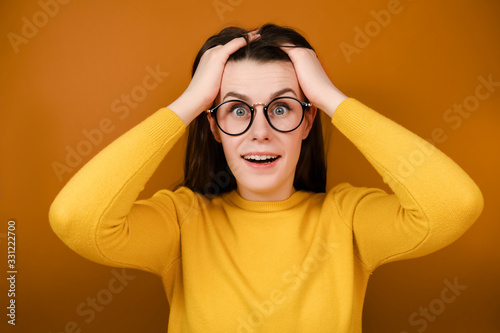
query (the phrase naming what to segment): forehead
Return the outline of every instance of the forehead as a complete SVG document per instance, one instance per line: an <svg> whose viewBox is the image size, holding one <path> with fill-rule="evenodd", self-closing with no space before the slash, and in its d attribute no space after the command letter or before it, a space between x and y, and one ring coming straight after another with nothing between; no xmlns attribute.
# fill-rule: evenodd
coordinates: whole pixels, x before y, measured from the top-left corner
<svg viewBox="0 0 500 333"><path fill-rule="evenodd" d="M224 98L227 93L231 92L245 95L254 100L263 101L274 93L285 88L291 88L295 93L297 97L301 97L301 91L292 62L282 61L277 61L261 63L251 60L242 60L240 61L229 61L226 65L223 74L221 83L220 98Z"/></svg>

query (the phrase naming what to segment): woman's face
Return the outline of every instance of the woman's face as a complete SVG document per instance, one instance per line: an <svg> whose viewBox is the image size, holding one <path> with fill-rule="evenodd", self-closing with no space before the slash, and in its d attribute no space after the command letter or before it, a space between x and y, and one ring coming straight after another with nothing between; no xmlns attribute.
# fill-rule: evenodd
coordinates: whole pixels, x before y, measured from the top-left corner
<svg viewBox="0 0 500 333"><path fill-rule="evenodd" d="M263 113L263 106L259 104L255 108L255 117L251 126L246 132L238 136L230 136L221 131L217 126L214 119L208 116L212 132L216 140L221 143L229 166L237 181L237 191L243 199L255 201L279 201L287 199L294 191L293 183L296 166L299 158L302 140L308 136L317 110L313 106L305 114L303 122L296 130L286 133L276 131L269 125ZM280 61L261 63L251 60L230 61L226 64L221 83L221 88L215 104L232 99L239 99L250 105L257 103L262 103L266 104L276 97L290 96L305 102L305 98L300 88L292 62ZM247 161L253 155L278 157L275 161L268 163L260 163Z"/></svg>

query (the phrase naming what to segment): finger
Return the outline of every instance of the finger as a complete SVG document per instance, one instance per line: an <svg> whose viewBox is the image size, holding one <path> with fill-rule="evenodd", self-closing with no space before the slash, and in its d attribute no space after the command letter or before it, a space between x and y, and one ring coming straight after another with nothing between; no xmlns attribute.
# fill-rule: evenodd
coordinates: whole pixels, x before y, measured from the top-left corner
<svg viewBox="0 0 500 333"><path fill-rule="evenodd" d="M298 59L299 57L303 59L307 59L308 57L312 57L317 59L318 57L315 51L312 49L298 46L289 44L285 44L280 46L281 50L283 50L289 56L292 61Z"/></svg>
<svg viewBox="0 0 500 333"><path fill-rule="evenodd" d="M253 30L248 33L249 42L253 42L260 38L261 36L258 32L258 30Z"/></svg>
<svg viewBox="0 0 500 333"><path fill-rule="evenodd" d="M234 53L234 52L243 47L246 45L247 45L247 40L243 37L240 37L233 39L224 45L223 48L230 54Z"/></svg>
<svg viewBox="0 0 500 333"><path fill-rule="evenodd" d="M247 45L247 40L243 37L237 37L239 38L235 38L224 45L222 47L225 51L227 56L231 55L232 54L243 47ZM248 40L248 44L249 43L253 42L261 37L261 35L256 32L253 31L247 34Z"/></svg>
<svg viewBox="0 0 500 333"><path fill-rule="evenodd" d="M242 37L238 37L233 39L225 44L221 44L215 45L209 48L202 56L200 62L210 62L218 59L222 62L225 63L230 55L247 44L246 40Z"/></svg>
<svg viewBox="0 0 500 333"><path fill-rule="evenodd" d="M282 44L281 46L280 44L280 49L283 51L292 59L294 51L298 46L291 44Z"/></svg>

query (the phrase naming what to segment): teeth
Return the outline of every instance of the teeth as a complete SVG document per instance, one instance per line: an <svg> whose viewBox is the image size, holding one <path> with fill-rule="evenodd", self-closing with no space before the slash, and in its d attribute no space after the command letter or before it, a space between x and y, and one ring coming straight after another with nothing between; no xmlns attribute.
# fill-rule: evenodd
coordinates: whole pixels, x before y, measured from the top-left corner
<svg viewBox="0 0 500 333"><path fill-rule="evenodd" d="M243 157L248 160L265 160L275 158L278 156L276 155L247 155Z"/></svg>

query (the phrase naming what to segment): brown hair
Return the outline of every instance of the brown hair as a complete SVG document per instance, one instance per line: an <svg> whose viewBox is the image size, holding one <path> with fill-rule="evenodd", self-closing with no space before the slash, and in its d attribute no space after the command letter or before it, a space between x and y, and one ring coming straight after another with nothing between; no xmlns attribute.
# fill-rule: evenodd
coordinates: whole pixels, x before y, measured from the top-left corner
<svg viewBox="0 0 500 333"><path fill-rule="evenodd" d="M186 186L192 190L209 196L213 196L236 189L237 183L228 165L223 151L222 144L216 141L211 132L209 123L205 113L201 113L189 126L189 131L184 169L185 177L182 186ZM299 159L295 170L294 185L295 189L316 192L325 192L326 182L326 168L324 156L324 148L320 114L316 114L311 130L307 138L302 141ZM292 29L271 24L267 24L258 29L260 38L235 52L229 57L228 61L234 61L249 59L260 62L283 61L291 61L287 54L278 47L283 44L290 44L300 47L313 49L304 37ZM211 37L207 40L198 53L193 64L192 73L193 76L202 56L208 49L217 45L223 45L235 38L242 37L248 40L247 35L249 31L238 27L229 27L224 29L218 34Z"/></svg>

